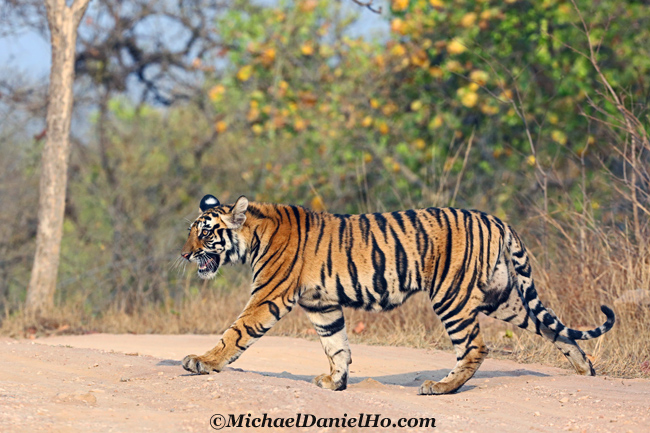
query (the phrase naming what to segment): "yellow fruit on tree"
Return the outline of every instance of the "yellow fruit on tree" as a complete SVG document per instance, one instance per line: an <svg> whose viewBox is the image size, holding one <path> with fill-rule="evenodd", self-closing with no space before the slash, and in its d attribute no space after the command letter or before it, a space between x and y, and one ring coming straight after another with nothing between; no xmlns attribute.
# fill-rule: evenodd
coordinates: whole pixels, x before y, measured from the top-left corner
<svg viewBox="0 0 650 433"><path fill-rule="evenodd" d="M313 55L314 51L314 50L313 46L309 43L306 43L302 45L300 49L302 54L306 56L310 56Z"/></svg>
<svg viewBox="0 0 650 433"><path fill-rule="evenodd" d="M466 14L462 17L460 22L462 26L467 28L472 27L475 23L477 18L477 14L473 12L471 12Z"/></svg>
<svg viewBox="0 0 650 433"><path fill-rule="evenodd" d="M220 133L224 132L226 131L228 126L226 122L222 120L215 123L215 130Z"/></svg>
<svg viewBox="0 0 650 433"><path fill-rule="evenodd" d="M468 91L463 92L461 98L461 103L465 106L469 108L471 108L475 106L478 101L478 94L475 92L470 90L466 90Z"/></svg>
<svg viewBox="0 0 650 433"><path fill-rule="evenodd" d="M458 40L454 39L447 45L447 49L448 53L453 55L456 54L460 54L464 52L467 48L460 42Z"/></svg>
<svg viewBox="0 0 650 433"><path fill-rule="evenodd" d="M407 9L409 4L409 0L393 0L392 3L392 9L395 11L403 11Z"/></svg>
<svg viewBox="0 0 650 433"><path fill-rule="evenodd" d="M251 76L253 71L252 65L246 65L239 69L239 70L236 75L237 79L238 79L243 82L247 81Z"/></svg>

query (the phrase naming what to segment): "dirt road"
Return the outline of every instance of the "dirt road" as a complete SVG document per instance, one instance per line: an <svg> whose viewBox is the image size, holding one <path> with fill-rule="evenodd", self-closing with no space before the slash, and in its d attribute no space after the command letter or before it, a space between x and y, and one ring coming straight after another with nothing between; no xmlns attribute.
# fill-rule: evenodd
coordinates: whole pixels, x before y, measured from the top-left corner
<svg viewBox="0 0 650 433"><path fill-rule="evenodd" d="M473 379L454 395L417 397L417 388L424 379L441 379L454 364L452 353L405 348L352 345L351 386L344 392L334 392L320 389L310 383L312 377L328 370L327 361L318 342L290 338L263 337L224 372L207 376L187 375L178 362L187 354L204 352L218 342L218 336L176 335L94 335L53 337L33 341L0 339L0 431L94 432L185 431L209 432L212 414L243 415L242 425L265 413L272 419L302 416L301 422L311 423L320 418L342 418L347 428L324 427L294 428L266 427L260 431L333 431L362 432L387 431L500 432L509 431L650 432L650 381L584 377L556 368L488 359ZM392 427L402 418L435 418L435 427ZM380 414L380 418L364 416L361 421L369 425L390 417L390 428L358 428L358 414ZM253 431L253 427L227 428L222 431Z"/></svg>

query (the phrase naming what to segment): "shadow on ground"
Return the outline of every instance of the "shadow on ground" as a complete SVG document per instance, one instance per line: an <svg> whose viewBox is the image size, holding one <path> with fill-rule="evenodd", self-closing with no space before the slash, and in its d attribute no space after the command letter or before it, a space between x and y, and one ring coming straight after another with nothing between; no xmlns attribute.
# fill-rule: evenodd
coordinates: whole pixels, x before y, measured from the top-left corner
<svg viewBox="0 0 650 433"><path fill-rule="evenodd" d="M426 380L430 380L439 381L449 373L450 369L440 369L436 370L431 370L411 372L392 375L376 376L372 377L366 376L350 376L348 383L351 385L357 384L369 379L374 380L384 385L394 385L408 387L419 387ZM519 369L515 370L493 370L479 371L474 375L473 379L488 379L502 377L518 377L525 376L548 377L548 374L526 369ZM227 367L224 371L257 373L263 376L287 379L311 383L314 376L300 375L296 375L285 371L280 373L247 370L231 367ZM157 363L158 366L181 366L181 362L176 360L166 359ZM463 387L461 392L475 388L467 385ZM183 375L193 375L188 373Z"/></svg>

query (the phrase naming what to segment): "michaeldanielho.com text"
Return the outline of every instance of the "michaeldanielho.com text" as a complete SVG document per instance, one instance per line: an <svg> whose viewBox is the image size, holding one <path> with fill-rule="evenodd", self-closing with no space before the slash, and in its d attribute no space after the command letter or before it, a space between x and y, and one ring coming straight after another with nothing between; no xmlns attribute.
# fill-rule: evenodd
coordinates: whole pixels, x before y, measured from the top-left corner
<svg viewBox="0 0 650 433"><path fill-rule="evenodd" d="M417 417L393 419L377 414L368 414L360 413L356 416L348 416L347 412L340 417L318 417L312 414L306 414L298 413L294 416L286 417L270 417L265 413L260 416L254 416L250 414L229 414L225 415L217 414L213 415L210 420L211 427L217 430L225 428L291 428L316 427L325 428L329 427L344 428L381 428L405 428L424 427L435 428L436 419L432 417L427 418Z"/></svg>

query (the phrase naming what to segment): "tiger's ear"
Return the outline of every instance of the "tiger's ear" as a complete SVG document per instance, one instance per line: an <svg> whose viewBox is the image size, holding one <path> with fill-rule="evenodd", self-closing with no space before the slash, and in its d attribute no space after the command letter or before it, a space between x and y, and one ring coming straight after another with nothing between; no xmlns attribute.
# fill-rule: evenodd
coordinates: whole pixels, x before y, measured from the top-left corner
<svg viewBox="0 0 650 433"><path fill-rule="evenodd" d="M246 219L246 212L249 203L248 200L245 196L240 196L232 207L229 213L220 216L223 221L228 229L237 229L241 228L244 223Z"/></svg>
<svg viewBox="0 0 650 433"><path fill-rule="evenodd" d="M203 197L200 203L200 212L204 212L209 209L220 205L220 204L219 200L214 196L209 194Z"/></svg>

